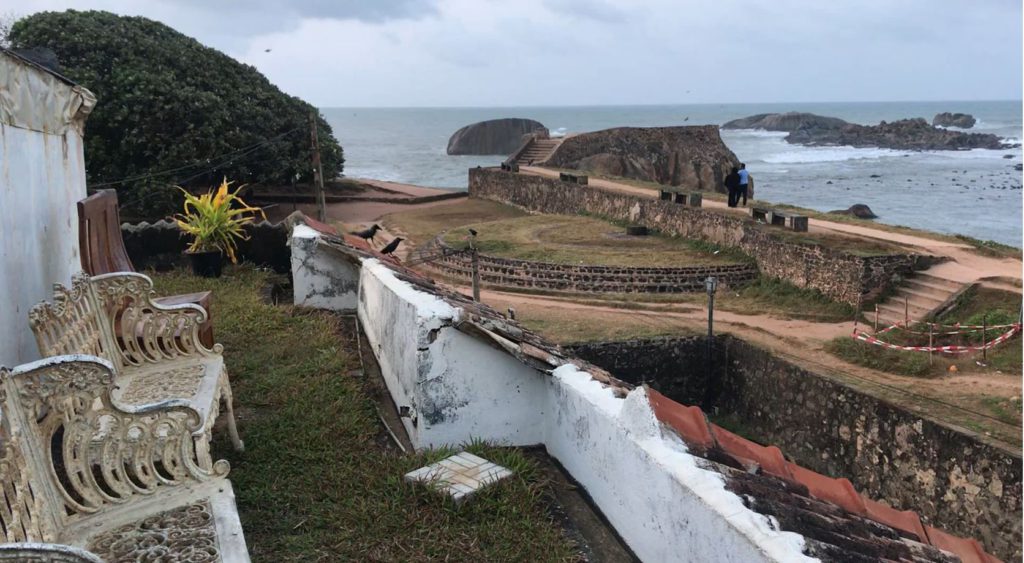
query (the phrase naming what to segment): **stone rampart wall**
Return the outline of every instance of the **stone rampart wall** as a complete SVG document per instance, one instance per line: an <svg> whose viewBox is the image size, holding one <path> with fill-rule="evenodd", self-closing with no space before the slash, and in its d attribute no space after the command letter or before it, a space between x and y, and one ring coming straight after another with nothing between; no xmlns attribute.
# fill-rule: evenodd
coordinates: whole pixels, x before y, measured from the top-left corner
<svg viewBox="0 0 1024 563"><path fill-rule="evenodd" d="M535 175L510 173L490 168L476 168L469 171L469 191L471 196L506 203L534 212L571 215L590 214L609 219L639 223L667 234L703 240L740 250L754 258L761 273L766 276L785 280L799 287L817 290L834 300L854 305L872 300L881 294L900 276L933 263L932 257L916 255L860 256L813 244L802 244L785 239L770 231L775 228L757 224L744 218L681 205L664 201L573 184Z"/></svg>
<svg viewBox="0 0 1024 563"><path fill-rule="evenodd" d="M1006 560L1021 560L1022 462L1020 455L986 443L976 436L921 417L902 408L795 365L743 341L727 336L717 338L714 346L713 395L707 404L706 340L702 337L650 339L608 343L589 343L569 347L576 355L606 369L625 382L645 383L684 404L699 404L738 424L739 433L757 442L776 445L801 465L827 475L848 478L860 492L869 497L884 500L899 509L914 509L939 528L981 540L985 546Z"/></svg>
<svg viewBox="0 0 1024 563"><path fill-rule="evenodd" d="M558 264L504 258L480 254L479 259L479 270L482 283L505 287L574 292L637 293L671 293L704 291L704 280L709 276L716 276L725 287L736 288L757 278L758 272L754 264L682 267L628 267ZM467 280L471 278L472 268L469 254L457 252L440 239L436 239L424 248L423 253L431 255L444 254L440 258L431 261L431 266L445 274Z"/></svg>

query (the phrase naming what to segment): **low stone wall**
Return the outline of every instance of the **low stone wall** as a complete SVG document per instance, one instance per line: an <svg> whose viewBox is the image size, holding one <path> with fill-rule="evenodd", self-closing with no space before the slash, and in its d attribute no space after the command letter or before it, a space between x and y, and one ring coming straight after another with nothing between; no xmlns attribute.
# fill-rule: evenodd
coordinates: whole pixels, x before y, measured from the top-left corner
<svg viewBox="0 0 1024 563"><path fill-rule="evenodd" d="M144 222L133 225L126 223L121 226L123 240L130 259L137 270L153 269L162 271L188 264L184 252L189 242L175 222L163 220L151 224ZM284 224L274 224L264 221L245 227L250 240L238 240L237 255L239 260L270 268L279 273L290 273L290 251L287 246L288 232Z"/></svg>
<svg viewBox="0 0 1024 563"><path fill-rule="evenodd" d="M705 291L704 280L709 276L717 276L720 284L726 287L736 288L755 279L759 275L756 266L749 264L683 267L624 267L562 264L503 258L480 254L479 259L479 270L482 283L505 287L554 291L621 293L672 293ZM459 253L439 238L425 246L422 253L429 255L444 254L440 258L430 261L431 267L453 277L469 280L472 274L471 260L468 253Z"/></svg>
<svg viewBox="0 0 1024 563"><path fill-rule="evenodd" d="M469 169L469 193L473 197L503 202L534 212L571 215L591 214L610 219L640 223L666 234L704 240L739 250L753 257L762 275L788 281L799 287L815 289L834 300L854 305L867 302L880 295L893 283L893 279L934 263L934 257L909 254L867 257L836 251L819 245L801 244L786 240L770 232L768 227L743 218L680 205L669 202L567 183L544 177L525 174L506 174L492 168Z"/></svg>
<svg viewBox="0 0 1024 563"><path fill-rule="evenodd" d="M901 408L780 359L765 351L733 337L717 337L714 347L714 390L709 394L705 360L706 340L702 337L650 339L620 342L583 344L569 347L574 353L630 383L644 382L683 404L703 404L739 423L746 438L777 446L803 466L827 475L847 477L866 496L883 500L900 509L914 509L935 526L981 540L987 548L1006 560L1021 560L1022 457L986 443L976 437L920 417Z"/></svg>

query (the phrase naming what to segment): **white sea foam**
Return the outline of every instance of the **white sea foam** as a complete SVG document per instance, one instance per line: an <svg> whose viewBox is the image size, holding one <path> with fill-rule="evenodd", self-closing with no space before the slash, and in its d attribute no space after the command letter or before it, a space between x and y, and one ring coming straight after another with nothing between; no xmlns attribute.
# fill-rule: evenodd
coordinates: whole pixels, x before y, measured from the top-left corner
<svg viewBox="0 0 1024 563"><path fill-rule="evenodd" d="M563 137L567 134L567 128L563 127L561 127L550 130L550 137L554 138L558 138Z"/></svg>
<svg viewBox="0 0 1024 563"><path fill-rule="evenodd" d="M833 162L838 162L854 160L877 159L904 156L905 152L887 149L871 148L858 148L847 146L838 146L836 147L806 147L767 155L762 160L767 163L776 164L787 164Z"/></svg>
<svg viewBox="0 0 1024 563"><path fill-rule="evenodd" d="M773 138L783 139L790 133L783 131L771 131L760 129L736 129L732 130L723 130L729 132L730 136L734 135L742 137Z"/></svg>

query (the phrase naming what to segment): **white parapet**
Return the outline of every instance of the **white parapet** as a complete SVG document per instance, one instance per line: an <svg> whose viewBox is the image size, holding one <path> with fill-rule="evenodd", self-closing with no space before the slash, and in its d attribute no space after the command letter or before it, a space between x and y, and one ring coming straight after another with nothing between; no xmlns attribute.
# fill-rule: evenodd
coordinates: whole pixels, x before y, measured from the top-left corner
<svg viewBox="0 0 1024 563"><path fill-rule="evenodd" d="M320 233L303 224L296 224L293 229L289 243L291 247L291 264L295 305L345 312L350 312L356 309L358 297L359 269L349 258L326 246L319 244Z"/></svg>

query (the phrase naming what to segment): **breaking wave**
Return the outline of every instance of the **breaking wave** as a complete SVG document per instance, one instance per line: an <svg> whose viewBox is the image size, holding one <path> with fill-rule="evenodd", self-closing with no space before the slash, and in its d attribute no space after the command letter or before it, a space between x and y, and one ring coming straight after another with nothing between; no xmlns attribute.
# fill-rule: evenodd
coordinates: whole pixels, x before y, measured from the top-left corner
<svg viewBox="0 0 1024 563"><path fill-rule="evenodd" d="M871 148L857 148L846 146L842 147L808 147L767 155L762 160L767 163L778 164L819 163L826 162L838 162L856 160L877 159L902 156L909 153L889 149Z"/></svg>

